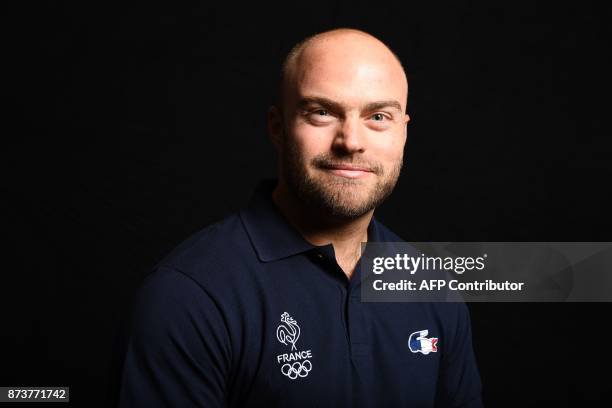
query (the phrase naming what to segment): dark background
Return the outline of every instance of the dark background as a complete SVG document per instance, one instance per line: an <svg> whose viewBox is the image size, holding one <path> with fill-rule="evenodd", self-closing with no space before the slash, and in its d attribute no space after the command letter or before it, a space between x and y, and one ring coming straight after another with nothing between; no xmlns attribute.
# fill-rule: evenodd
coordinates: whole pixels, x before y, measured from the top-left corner
<svg viewBox="0 0 612 408"><path fill-rule="evenodd" d="M548 3L506 1L398 2L329 2L305 3L297 7L263 2L247 7L236 3L172 2L164 3L22 2L5 10L3 60L6 103L3 141L2 224L5 239L0 291L0 386L71 386L72 406L105 407L117 330L133 293L154 263L190 234L242 207L259 179L275 174L274 152L265 133L265 114L272 95L281 58L295 42L317 31L343 26L365 29L389 44L404 62L410 80L409 112L411 116L403 175L392 198L378 210L377 216L407 241L610 241L610 187L612 144L606 126L609 113L606 55L610 46L607 9L590 2ZM609 373L612 361L609 342L611 304L471 304L475 348L483 380L487 407L602 406L610 404Z"/></svg>

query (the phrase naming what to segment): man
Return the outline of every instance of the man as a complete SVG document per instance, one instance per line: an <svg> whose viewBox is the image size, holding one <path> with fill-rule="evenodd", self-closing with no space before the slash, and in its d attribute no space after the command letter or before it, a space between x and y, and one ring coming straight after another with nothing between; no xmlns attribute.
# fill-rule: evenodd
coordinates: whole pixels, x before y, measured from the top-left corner
<svg viewBox="0 0 612 408"><path fill-rule="evenodd" d="M400 61L383 43L365 32L342 28L313 36L295 46L284 62L278 103L268 111L268 130L279 156L279 179L260 184L247 209L195 234L160 262L142 286L135 301L127 336L120 391L120 407L341 407L408 406L481 407L479 376L472 351L469 317L466 306L459 303L360 303L360 245L369 241L402 241L373 217L374 209L392 192L400 173L409 117L406 113L408 83Z"/></svg>

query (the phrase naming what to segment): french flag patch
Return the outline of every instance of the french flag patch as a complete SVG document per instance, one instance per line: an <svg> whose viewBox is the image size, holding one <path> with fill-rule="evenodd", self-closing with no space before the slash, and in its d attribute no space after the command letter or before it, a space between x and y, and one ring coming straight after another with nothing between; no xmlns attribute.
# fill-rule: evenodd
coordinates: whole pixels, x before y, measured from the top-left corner
<svg viewBox="0 0 612 408"><path fill-rule="evenodd" d="M413 353L421 353L426 355L432 352L437 352L438 348L437 349L438 338L434 337L428 339L428 330L421 330L413 333L409 336L408 343L409 350Z"/></svg>

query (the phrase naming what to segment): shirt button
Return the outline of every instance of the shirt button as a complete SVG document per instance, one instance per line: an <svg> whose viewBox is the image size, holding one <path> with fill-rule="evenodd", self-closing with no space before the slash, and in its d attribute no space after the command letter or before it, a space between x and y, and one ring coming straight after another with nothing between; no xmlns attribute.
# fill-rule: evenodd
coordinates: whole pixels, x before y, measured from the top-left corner
<svg viewBox="0 0 612 408"><path fill-rule="evenodd" d="M323 259L324 258L323 254L319 253L316 253L316 257L319 259Z"/></svg>

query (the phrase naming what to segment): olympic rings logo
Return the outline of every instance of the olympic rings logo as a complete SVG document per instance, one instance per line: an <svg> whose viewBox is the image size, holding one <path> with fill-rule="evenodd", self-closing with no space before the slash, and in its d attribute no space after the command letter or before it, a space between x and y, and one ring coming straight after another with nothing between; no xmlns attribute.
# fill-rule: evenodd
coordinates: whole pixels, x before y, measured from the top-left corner
<svg viewBox="0 0 612 408"><path fill-rule="evenodd" d="M286 376L293 380L299 377L306 377L312 368L312 364L309 360L305 360L302 362L286 363L281 367L281 372Z"/></svg>

